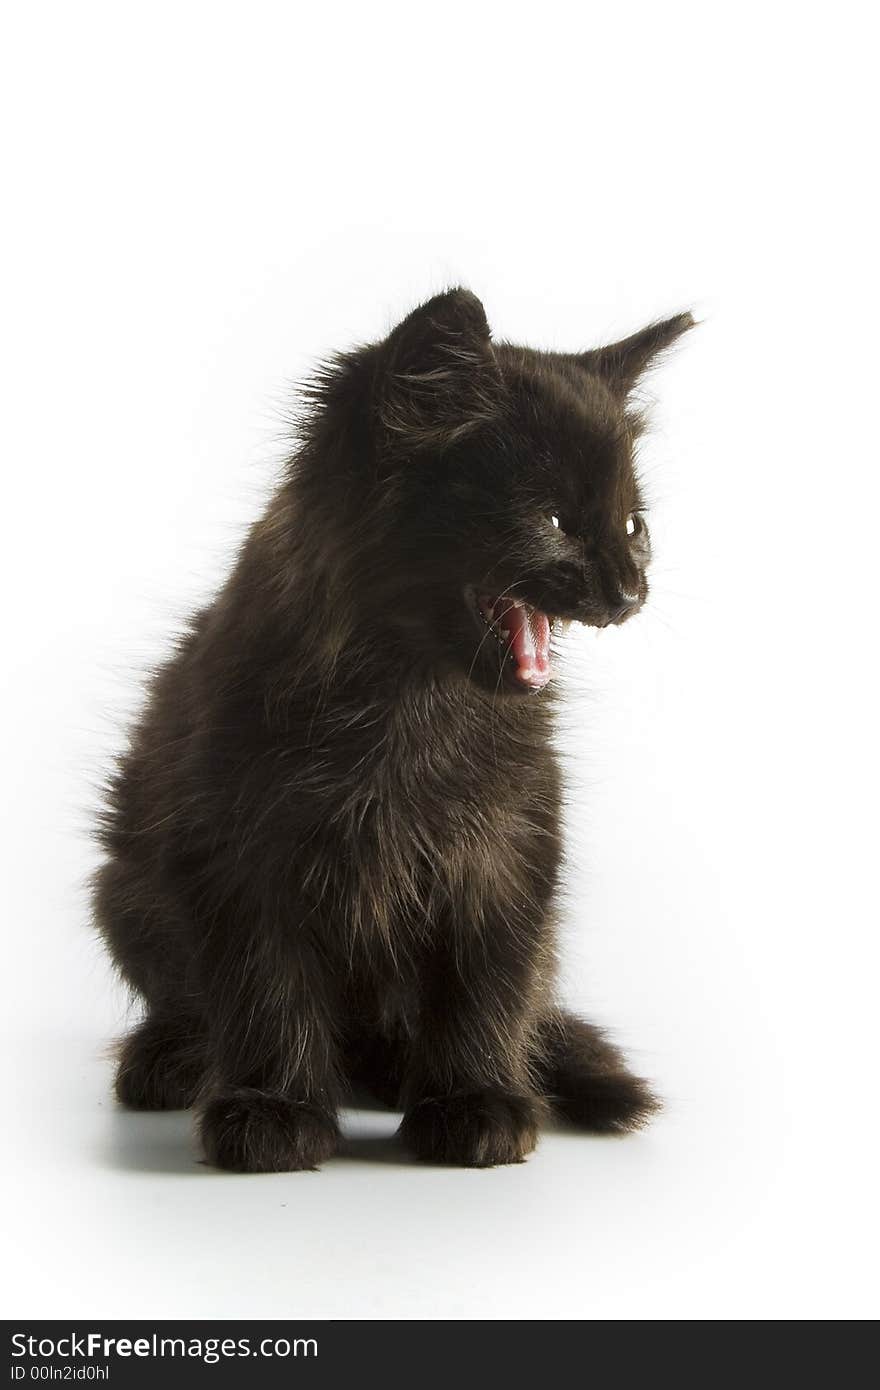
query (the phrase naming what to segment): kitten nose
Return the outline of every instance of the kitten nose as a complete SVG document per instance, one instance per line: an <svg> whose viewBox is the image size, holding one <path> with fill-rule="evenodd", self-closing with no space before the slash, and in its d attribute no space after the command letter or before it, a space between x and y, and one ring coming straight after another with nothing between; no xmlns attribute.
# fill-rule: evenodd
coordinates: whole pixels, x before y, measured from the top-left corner
<svg viewBox="0 0 880 1390"><path fill-rule="evenodd" d="M618 621L630 612L635 610L638 606L640 601L640 596L638 592L629 592L621 589L617 606L612 609L611 620Z"/></svg>

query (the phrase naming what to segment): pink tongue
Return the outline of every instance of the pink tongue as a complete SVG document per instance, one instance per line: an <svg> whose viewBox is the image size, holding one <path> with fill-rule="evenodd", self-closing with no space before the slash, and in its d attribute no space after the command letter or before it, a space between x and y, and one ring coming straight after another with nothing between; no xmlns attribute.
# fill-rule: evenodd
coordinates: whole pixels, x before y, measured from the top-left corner
<svg viewBox="0 0 880 1390"><path fill-rule="evenodd" d="M516 663L516 677L524 683L540 689L550 680L550 628L548 616L539 610L530 609L516 600L502 596L495 604L495 620L497 627L509 631L509 649Z"/></svg>

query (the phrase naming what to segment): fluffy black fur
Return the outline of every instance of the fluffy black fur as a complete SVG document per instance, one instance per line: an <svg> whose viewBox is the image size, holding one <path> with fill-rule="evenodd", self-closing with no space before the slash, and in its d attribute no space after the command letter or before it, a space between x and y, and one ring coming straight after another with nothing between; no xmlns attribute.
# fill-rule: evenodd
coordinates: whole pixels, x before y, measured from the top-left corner
<svg viewBox="0 0 880 1390"><path fill-rule="evenodd" d="M338 1141L337 1109L355 1080L405 1111L401 1134L413 1153L430 1161L479 1166L520 1161L531 1149L549 1106L593 1132L632 1130L651 1116L656 1100L597 1029L562 1011L554 1000L554 901L560 862L560 777L551 744L552 694L547 679L547 622L620 623L644 603L649 545L632 455L640 424L628 397L641 372L693 322L688 314L656 324L611 347L570 356L493 343L481 303L459 288L413 311L384 341L336 358L313 388L301 446L217 600L202 612L159 675L111 786L100 834L107 856L95 885L96 920L118 968L146 1004L146 1018L122 1044L116 1087L123 1104L147 1109L197 1105L207 1160L234 1172L313 1168L331 1155Z"/></svg>

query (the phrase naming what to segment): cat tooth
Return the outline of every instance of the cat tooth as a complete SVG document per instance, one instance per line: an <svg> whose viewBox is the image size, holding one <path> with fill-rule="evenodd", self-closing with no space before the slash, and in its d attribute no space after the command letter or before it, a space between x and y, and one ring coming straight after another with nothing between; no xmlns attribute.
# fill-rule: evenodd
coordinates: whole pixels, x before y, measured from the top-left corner
<svg viewBox="0 0 880 1390"><path fill-rule="evenodd" d="M510 630L506 628L502 628L500 631L500 635L502 639L506 641L510 638Z"/></svg>

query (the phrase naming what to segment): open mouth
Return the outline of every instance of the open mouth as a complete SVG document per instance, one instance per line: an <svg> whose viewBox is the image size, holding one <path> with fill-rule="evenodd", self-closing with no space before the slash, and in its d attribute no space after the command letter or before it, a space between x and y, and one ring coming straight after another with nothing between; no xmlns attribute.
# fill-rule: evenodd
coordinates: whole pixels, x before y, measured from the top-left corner
<svg viewBox="0 0 880 1390"><path fill-rule="evenodd" d="M478 615L501 649L505 672L516 686L526 690L540 690L551 680L550 643L552 621L546 613L522 600L506 594L495 597L486 594L474 593L473 602Z"/></svg>

